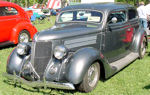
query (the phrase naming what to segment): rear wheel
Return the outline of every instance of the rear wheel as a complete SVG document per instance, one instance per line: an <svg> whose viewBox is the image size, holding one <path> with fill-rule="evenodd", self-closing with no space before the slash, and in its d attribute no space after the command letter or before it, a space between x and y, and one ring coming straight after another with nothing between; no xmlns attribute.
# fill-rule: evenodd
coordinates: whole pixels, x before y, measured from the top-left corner
<svg viewBox="0 0 150 95"><path fill-rule="evenodd" d="M85 92L89 92L93 90L96 86L99 80L100 74L100 66L98 62L96 62L90 66L85 75L82 82L79 84L78 89L81 91Z"/></svg>
<svg viewBox="0 0 150 95"><path fill-rule="evenodd" d="M139 57L141 60L144 56L146 52L146 39L145 36L141 42L140 46L139 47Z"/></svg>
<svg viewBox="0 0 150 95"><path fill-rule="evenodd" d="M25 42L29 42L30 40L30 35L28 31L26 30L22 30L19 34L18 39L18 43Z"/></svg>

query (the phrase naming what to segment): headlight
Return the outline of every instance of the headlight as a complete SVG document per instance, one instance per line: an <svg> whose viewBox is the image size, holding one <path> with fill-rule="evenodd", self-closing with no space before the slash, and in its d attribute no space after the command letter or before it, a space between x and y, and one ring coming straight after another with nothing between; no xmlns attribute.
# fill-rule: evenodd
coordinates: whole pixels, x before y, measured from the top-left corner
<svg viewBox="0 0 150 95"><path fill-rule="evenodd" d="M31 49L28 47L30 46L25 43L21 43L17 45L17 53L20 55L24 55L29 53L29 49Z"/></svg>
<svg viewBox="0 0 150 95"><path fill-rule="evenodd" d="M61 45L62 46L56 46L54 50L54 55L57 59L61 59L67 55L67 50L65 46Z"/></svg>

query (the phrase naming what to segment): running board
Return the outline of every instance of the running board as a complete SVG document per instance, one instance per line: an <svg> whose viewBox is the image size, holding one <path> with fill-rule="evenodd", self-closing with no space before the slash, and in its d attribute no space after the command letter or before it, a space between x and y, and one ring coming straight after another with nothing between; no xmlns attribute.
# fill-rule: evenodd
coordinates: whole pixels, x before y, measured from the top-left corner
<svg viewBox="0 0 150 95"><path fill-rule="evenodd" d="M139 57L139 54L137 53L130 53L130 54L123 58L119 60L112 63L110 63L111 69L112 67L115 71L116 72L117 72L129 64L137 58Z"/></svg>

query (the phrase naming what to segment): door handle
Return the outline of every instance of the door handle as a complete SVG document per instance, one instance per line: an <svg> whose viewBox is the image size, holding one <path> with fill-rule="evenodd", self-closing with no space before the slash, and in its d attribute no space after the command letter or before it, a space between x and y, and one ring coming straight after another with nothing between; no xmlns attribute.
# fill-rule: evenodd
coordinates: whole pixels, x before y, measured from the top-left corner
<svg viewBox="0 0 150 95"><path fill-rule="evenodd" d="M128 28L127 31L131 31L131 28Z"/></svg>

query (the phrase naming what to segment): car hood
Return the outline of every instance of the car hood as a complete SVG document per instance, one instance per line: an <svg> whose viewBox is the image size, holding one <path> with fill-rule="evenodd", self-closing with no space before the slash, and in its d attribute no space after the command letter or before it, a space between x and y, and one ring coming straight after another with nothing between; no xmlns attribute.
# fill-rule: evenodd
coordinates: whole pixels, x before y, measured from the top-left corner
<svg viewBox="0 0 150 95"><path fill-rule="evenodd" d="M39 32L39 33L36 39L38 40L36 41L45 41L57 39L61 39L69 37L71 37L79 35L81 36L87 34L92 33L96 32L95 33L100 31L101 30L97 27L99 26L91 25L84 25L77 24L73 25L68 25L54 26L53 28Z"/></svg>

